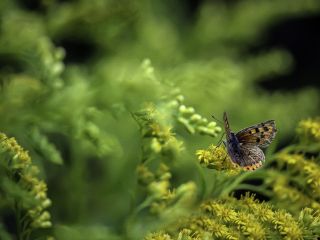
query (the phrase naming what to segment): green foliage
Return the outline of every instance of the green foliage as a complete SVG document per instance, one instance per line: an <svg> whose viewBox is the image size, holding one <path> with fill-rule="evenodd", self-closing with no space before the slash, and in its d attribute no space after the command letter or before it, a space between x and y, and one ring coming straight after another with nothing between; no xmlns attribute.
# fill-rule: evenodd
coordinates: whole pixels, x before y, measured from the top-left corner
<svg viewBox="0 0 320 240"><path fill-rule="evenodd" d="M46 209L51 205L51 201L47 196L47 184L37 178L38 168L32 164L31 159L26 151L22 147L18 145L14 138L8 139L6 135L0 133L1 160L1 191L5 193L4 195L3 204L5 204L12 209L15 216L17 239L28 239L34 230L40 228L48 228L52 226L50 213ZM2 234L4 238L10 239L5 230Z"/></svg>
<svg viewBox="0 0 320 240"><path fill-rule="evenodd" d="M229 4L219 1L203 1L193 15L187 16L183 4L177 1L81 0L76 1L40 0L31 1L1 0L0 5L0 121L1 131L13 139L1 134L0 185L0 239L45 239L51 235L58 239L201 239L221 238L233 239L250 237L254 239L273 238L298 238L313 239L319 236L319 119L308 118L319 113L319 90L309 87L291 91L268 92L259 87L259 82L270 75L280 76L291 72L296 62L287 49L271 48L261 52L251 52L247 49L263 41L266 31L276 24L289 19L309 16L319 13L319 0L296 0L262 1L244 0ZM208 120L212 113L218 117L224 111L229 112L232 130L269 119L275 119L279 130L275 141L267 152L266 165L255 172L245 172L233 165L222 147L211 145L219 141L222 128L217 122ZM267 198L268 202L259 202L248 195L240 199L229 197L238 190L255 192ZM297 139L287 143L283 140L291 139L298 123ZM288 145L281 150L275 151L277 143ZM269 213L260 219L262 209ZM233 214L225 218L225 212ZM50 214L47 209L51 203Z"/></svg>

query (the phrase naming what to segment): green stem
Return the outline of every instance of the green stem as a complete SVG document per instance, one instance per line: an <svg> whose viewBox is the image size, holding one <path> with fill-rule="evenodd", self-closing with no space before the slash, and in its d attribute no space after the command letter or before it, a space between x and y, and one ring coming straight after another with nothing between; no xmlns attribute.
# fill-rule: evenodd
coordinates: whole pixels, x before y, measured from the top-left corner
<svg viewBox="0 0 320 240"><path fill-rule="evenodd" d="M259 179L264 178L268 176L268 174L266 171L262 170L259 170L251 172L246 172L242 174L238 177L232 182L221 192L220 196L224 197L227 196L233 191L237 188L237 186L241 184L244 180L255 179Z"/></svg>
<svg viewBox="0 0 320 240"><path fill-rule="evenodd" d="M141 211L149 206L153 202L154 198L152 197L148 197L139 205L138 205L134 211L128 217L124 226L125 226L125 233L129 240L130 238L130 227L134 225L133 224L135 221L136 217L140 211Z"/></svg>
<svg viewBox="0 0 320 240"><path fill-rule="evenodd" d="M206 194L207 186L205 178L203 171L203 169L198 165L200 164L195 164L196 166L196 170L197 168L200 178L201 186L202 186L199 194L200 200L203 200L204 199Z"/></svg>
<svg viewBox="0 0 320 240"><path fill-rule="evenodd" d="M240 175L240 176L235 179L232 183L223 190L222 191L220 195L221 197L225 197L229 195L231 191L232 192L245 178L246 180L246 178L249 173L247 172Z"/></svg>
<svg viewBox="0 0 320 240"><path fill-rule="evenodd" d="M133 216L136 216L139 212L147 207L153 202L154 198L152 197L148 197L138 206L137 207L133 213Z"/></svg>
<svg viewBox="0 0 320 240"><path fill-rule="evenodd" d="M16 218L17 235L17 239L19 240L23 240L23 235L21 227L21 220L20 222L21 216L21 210L18 203L15 200L14 207Z"/></svg>
<svg viewBox="0 0 320 240"><path fill-rule="evenodd" d="M217 171L213 174L213 181L212 179L213 184L209 192L209 197L211 197L215 198L219 196L220 196L220 192L221 186L228 185L228 181L231 182L233 182L229 180L231 179L225 179L225 176L224 176Z"/></svg>
<svg viewBox="0 0 320 240"><path fill-rule="evenodd" d="M30 238L30 237L32 230L30 229L28 229L24 231L22 235L22 239L27 240L31 239Z"/></svg>
<svg viewBox="0 0 320 240"><path fill-rule="evenodd" d="M31 221L29 219L23 218L21 219L21 223L20 223L22 227L22 239L24 239L28 240L32 230L30 227ZM26 213L25 218L27 215Z"/></svg>
<svg viewBox="0 0 320 240"><path fill-rule="evenodd" d="M261 193L261 194L271 198L273 196L273 192L269 190L268 191L265 187L261 186L256 186L248 184L240 184L233 190L245 190L252 191L256 192Z"/></svg>

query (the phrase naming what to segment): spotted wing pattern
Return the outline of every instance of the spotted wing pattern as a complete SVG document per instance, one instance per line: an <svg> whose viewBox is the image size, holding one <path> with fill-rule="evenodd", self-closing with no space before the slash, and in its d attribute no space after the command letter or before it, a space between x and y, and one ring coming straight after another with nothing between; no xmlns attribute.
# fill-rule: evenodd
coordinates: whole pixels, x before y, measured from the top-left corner
<svg viewBox="0 0 320 240"><path fill-rule="evenodd" d="M251 171L261 167L263 163L265 160L265 156L263 152L259 147L250 145L243 145L240 147L240 151L242 159L240 166L244 168L246 170L251 170Z"/></svg>
<svg viewBox="0 0 320 240"><path fill-rule="evenodd" d="M274 120L271 120L264 122L244 129L235 134L237 135L236 136L241 146L243 144L253 145L257 146L261 148L265 148L272 142L275 137L277 131Z"/></svg>
<svg viewBox="0 0 320 240"><path fill-rule="evenodd" d="M224 142L227 148L228 152L228 154L233 162L241 167L245 170L254 170L262 166L262 165L265 160L265 156L263 152L258 146L252 145L245 145L237 146L233 144L226 142Z"/></svg>
<svg viewBox="0 0 320 240"><path fill-rule="evenodd" d="M275 137L277 131L274 120L269 120L253 126L244 129L235 134L231 131L226 112L224 112L224 124L226 136L226 140L224 143L227 149L229 155L232 161L236 164L240 166L245 170L254 170L262 166L262 165L265 160L265 156L261 148L265 148L272 142Z"/></svg>

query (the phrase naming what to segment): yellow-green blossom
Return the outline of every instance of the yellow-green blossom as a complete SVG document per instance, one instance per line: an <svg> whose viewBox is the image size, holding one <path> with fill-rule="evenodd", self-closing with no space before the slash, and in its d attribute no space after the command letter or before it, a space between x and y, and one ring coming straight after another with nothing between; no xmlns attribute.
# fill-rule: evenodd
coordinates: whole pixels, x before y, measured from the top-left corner
<svg viewBox="0 0 320 240"><path fill-rule="evenodd" d="M234 231L223 224L214 219L204 216L200 217L198 217L194 219L193 218L193 223L206 232L211 236L217 238L235 240L239 239L239 236L236 231Z"/></svg>
<svg viewBox="0 0 320 240"><path fill-rule="evenodd" d="M198 211L174 225L176 230L169 227L168 230L172 239L177 239L182 240L186 239L190 240L199 239L273 239L316 239L316 236L320 236L320 230L318 230L320 223L320 213L311 209L303 209L297 219L292 215L284 210L278 210L268 203L259 201L254 199L254 195L247 194L239 199L229 197L218 200L209 200L203 203ZM167 233L162 231L161 234Z"/></svg>
<svg viewBox="0 0 320 240"><path fill-rule="evenodd" d="M143 164L140 164L137 168L136 173L137 171L138 181L143 185L147 185L153 181L155 177L153 173Z"/></svg>
<svg viewBox="0 0 320 240"><path fill-rule="evenodd" d="M311 119L311 118L301 121L298 126L297 131L300 135L306 138L310 138L314 140L319 142L320 140L320 118L318 117L319 118Z"/></svg>
<svg viewBox="0 0 320 240"><path fill-rule="evenodd" d="M283 236L287 239L303 239L302 235L303 231L302 230L299 226L297 222L292 216L292 215L288 213L283 210L278 210L280 211L276 211L274 215L273 224L275 224L277 229L280 233Z"/></svg>
<svg viewBox="0 0 320 240"><path fill-rule="evenodd" d="M201 240L206 239L204 235L205 235L205 232L197 230L192 230L187 228L183 228L179 233L177 239L178 240Z"/></svg>
<svg viewBox="0 0 320 240"><path fill-rule="evenodd" d="M7 166L7 173L9 178L14 182L23 190L27 192L34 201L32 204L23 202L23 200L17 200L16 205L21 209L15 209L18 211L26 211L28 218L24 217L23 220L17 218L18 223L23 225L23 229L20 231L30 231L36 228L47 228L52 226L50 213L46 210L51 204L51 200L47 196L47 186L45 182L38 179L37 175L40 170L34 165L33 165L30 157L27 151L26 151L18 144L14 138L7 138L4 134L0 133L0 146L3 155L8 155L5 159ZM19 178L14 177L17 174Z"/></svg>
<svg viewBox="0 0 320 240"><path fill-rule="evenodd" d="M283 203L285 205L287 209L292 210L299 210L304 207L311 207L314 209L320 209L320 203L310 197L297 189L289 185L288 181L290 180L285 176L278 175L275 179L272 180L271 186L272 185L276 200L278 204L282 204Z"/></svg>
<svg viewBox="0 0 320 240"><path fill-rule="evenodd" d="M171 208L178 209L181 207L186 208L190 206L194 202L196 194L196 186L193 182L189 182L181 185L176 188L172 188L170 183L171 175L169 171L169 167L164 163L160 163L155 173L151 172L146 166L142 164L138 166L137 170L138 178L139 182L144 186L145 186L148 194L148 197L151 201L149 205L150 212L154 214L160 214L167 213Z"/></svg>
<svg viewBox="0 0 320 240"><path fill-rule="evenodd" d="M154 197L155 199L159 199L161 198L168 193L170 184L169 181L154 181L148 185L148 190L150 195Z"/></svg>
<svg viewBox="0 0 320 240"><path fill-rule="evenodd" d="M304 154L288 153L284 152L277 155L277 159L279 163L286 163L290 169L298 173L301 177L301 181L306 182L307 185L309 185L313 195L315 194L315 196L320 196L320 166L313 161L305 158Z"/></svg>
<svg viewBox="0 0 320 240"><path fill-rule="evenodd" d="M169 234L165 233L160 231L160 232L151 233L147 235L144 239L147 240L173 240Z"/></svg>
<svg viewBox="0 0 320 240"><path fill-rule="evenodd" d="M224 170L228 170L229 173L231 173L235 174L240 172L240 168L234 164L233 164L224 147L211 145L207 150L197 150L196 153L199 163L203 166L208 168L215 169L220 171Z"/></svg>
<svg viewBox="0 0 320 240"><path fill-rule="evenodd" d="M293 154L285 153L285 152L277 155L277 159L281 162L283 162L289 165L297 165L301 166L301 165L304 160L304 156L301 154Z"/></svg>

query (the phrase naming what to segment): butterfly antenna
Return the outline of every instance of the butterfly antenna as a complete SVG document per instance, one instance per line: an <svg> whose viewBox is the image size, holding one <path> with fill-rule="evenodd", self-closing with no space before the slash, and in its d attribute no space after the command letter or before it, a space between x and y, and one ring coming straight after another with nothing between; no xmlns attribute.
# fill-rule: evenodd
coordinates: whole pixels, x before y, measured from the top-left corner
<svg viewBox="0 0 320 240"><path fill-rule="evenodd" d="M222 120L217 119L212 113L211 117L218 122L223 125L225 124L221 121ZM224 137L225 133L226 132L224 132L218 142L217 147L219 147L220 146L222 142L222 138Z"/></svg>
<svg viewBox="0 0 320 240"><path fill-rule="evenodd" d="M215 152L219 146L220 148L221 142L222 144L222 139L225 134L225 132L224 132L218 142L214 149ZM223 159L223 161L224 161L224 160Z"/></svg>
<svg viewBox="0 0 320 240"><path fill-rule="evenodd" d="M217 146L215 147L219 147L221 145L223 137L224 137L225 133L226 132L224 132L218 142Z"/></svg>
<svg viewBox="0 0 320 240"><path fill-rule="evenodd" d="M218 122L223 125L224 123L222 121L218 119L212 114L211 117Z"/></svg>

